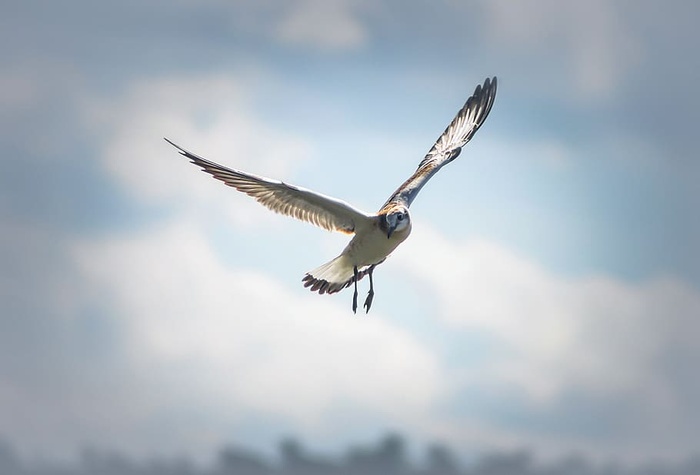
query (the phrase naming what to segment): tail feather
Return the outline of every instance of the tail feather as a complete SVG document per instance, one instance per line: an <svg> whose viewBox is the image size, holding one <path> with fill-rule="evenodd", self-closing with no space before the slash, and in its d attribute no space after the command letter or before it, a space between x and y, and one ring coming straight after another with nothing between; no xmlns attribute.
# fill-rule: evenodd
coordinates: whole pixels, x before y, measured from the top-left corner
<svg viewBox="0 0 700 475"><path fill-rule="evenodd" d="M307 272L302 280L304 287L308 288L312 291L322 294L326 293L331 294L339 292L354 283L355 279L354 272L354 267L350 260L345 256L341 255L311 271ZM365 276L370 267L365 267L362 269L358 269L358 280Z"/></svg>

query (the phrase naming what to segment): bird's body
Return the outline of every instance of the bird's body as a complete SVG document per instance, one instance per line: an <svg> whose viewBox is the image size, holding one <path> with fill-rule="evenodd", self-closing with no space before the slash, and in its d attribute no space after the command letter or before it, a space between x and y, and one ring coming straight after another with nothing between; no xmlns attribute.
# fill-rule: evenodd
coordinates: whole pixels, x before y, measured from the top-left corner
<svg viewBox="0 0 700 475"><path fill-rule="evenodd" d="M207 173L242 192L248 194L273 211L291 216L329 230L353 234L353 238L340 255L334 259L307 273L303 279L304 286L320 293L336 293L354 283L353 312L357 307L357 282L367 274L370 279L370 290L364 305L366 312L370 310L374 294L372 275L374 268L381 263L409 236L412 226L408 208L417 194L424 185L440 168L457 158L462 148L479 128L490 112L496 93L496 77L480 84L425 157L414 174L400 186L376 214L367 214L342 201L302 188L225 167L198 156L167 140L185 156Z"/></svg>
<svg viewBox="0 0 700 475"><path fill-rule="evenodd" d="M407 221L407 226L401 229L396 230L387 238L387 230L381 224L382 215L379 215L371 220L371 224L365 232L356 234L341 255L346 255L351 261L358 268L377 264L384 260L392 251L408 237L411 231L411 226L410 217Z"/></svg>
<svg viewBox="0 0 700 475"><path fill-rule="evenodd" d="M339 256L331 261L307 273L304 279L305 286L321 293L335 293L350 285L354 280L354 270L357 269L359 275L357 280L361 279L369 268L382 262L409 236L411 229L410 219L407 220L407 226L396 230L387 238L388 230L383 223L383 214L378 214L365 221L357 230L354 237Z"/></svg>

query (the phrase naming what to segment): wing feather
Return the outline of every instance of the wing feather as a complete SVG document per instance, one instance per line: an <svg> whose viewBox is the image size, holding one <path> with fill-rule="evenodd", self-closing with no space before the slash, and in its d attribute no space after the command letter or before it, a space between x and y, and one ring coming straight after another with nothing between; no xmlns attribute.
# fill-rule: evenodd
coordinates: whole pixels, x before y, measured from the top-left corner
<svg viewBox="0 0 700 475"><path fill-rule="evenodd" d="M275 212L293 217L331 231L337 231L350 234L354 233L357 226L369 222L370 216L345 202L316 192L279 181L228 168L203 158L177 145L166 138L165 140L176 148L184 156L207 173L226 184L254 198L260 203Z"/></svg>
<svg viewBox="0 0 700 475"><path fill-rule="evenodd" d="M463 146L470 140L486 119L493 105L497 88L497 77L486 79L483 85L478 85L474 92L420 163L415 173L398 188L386 202L383 207L392 202L399 202L409 207L419 191L438 170L455 159L460 153Z"/></svg>

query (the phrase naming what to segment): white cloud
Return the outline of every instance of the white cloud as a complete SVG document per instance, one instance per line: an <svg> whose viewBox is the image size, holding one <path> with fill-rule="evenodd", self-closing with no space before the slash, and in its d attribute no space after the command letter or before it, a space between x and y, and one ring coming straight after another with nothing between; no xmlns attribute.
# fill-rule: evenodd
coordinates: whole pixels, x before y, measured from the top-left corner
<svg viewBox="0 0 700 475"><path fill-rule="evenodd" d="M118 101L89 103L85 108L86 118L105 136L103 158L107 171L133 196L150 205L176 204L209 210L242 226L272 219L272 214L260 212L260 206L250 199L229 200L233 192L224 185L199 172L162 139L166 137L193 152L228 166L257 174L286 180L298 166L313 155L312 147L307 141L264 124L248 111L249 97L253 92L246 80L229 73L205 76L173 78L151 78L133 84Z"/></svg>
<svg viewBox="0 0 700 475"><path fill-rule="evenodd" d="M333 300L308 293L304 288L294 293L269 277L254 271L225 268L211 251L207 240L190 225L174 223L153 233L77 244L73 251L90 294L102 296L102 304L126 324L131 366L143 377L147 374L153 385L172 389L196 405L199 411L212 417L223 417L230 428L259 413L286 421L305 437L334 434L335 423L349 411L377 415L378 431L383 421L401 427L424 426L447 385L435 355L404 330L388 324L381 314L354 316L347 307L347 299ZM226 438L226 433L219 433L217 443ZM155 400L149 410L157 412ZM193 432L190 437L204 436Z"/></svg>
<svg viewBox="0 0 700 475"><path fill-rule="evenodd" d="M695 423L691 415L697 410L689 406L691 398L682 376L670 378L663 368L671 352L683 355L673 362L680 368L691 364L687 357L700 358L700 348L696 345L700 327L696 317L700 311L700 292L672 277L661 277L637 283L628 283L606 276L566 278L552 274L537 263L492 242L480 239L454 243L424 226L417 229L393 262L415 278L434 300L437 318L456 331L477 332L488 337L494 344L480 370L461 375L461 387L514 388L526 394L533 411L548 411L571 391L601 401L628 399L637 419L628 422L639 431L634 436L637 451L641 446L657 447L658 451L673 449L688 450L687 435Z"/></svg>

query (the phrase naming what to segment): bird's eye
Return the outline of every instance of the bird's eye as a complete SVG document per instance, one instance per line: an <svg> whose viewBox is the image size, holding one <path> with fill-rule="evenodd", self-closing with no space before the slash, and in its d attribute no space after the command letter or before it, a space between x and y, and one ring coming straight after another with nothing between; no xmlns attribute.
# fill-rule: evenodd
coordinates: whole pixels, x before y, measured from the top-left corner
<svg viewBox="0 0 700 475"><path fill-rule="evenodd" d="M404 219L404 215L403 214L399 214L397 217L398 220L401 221Z"/></svg>

